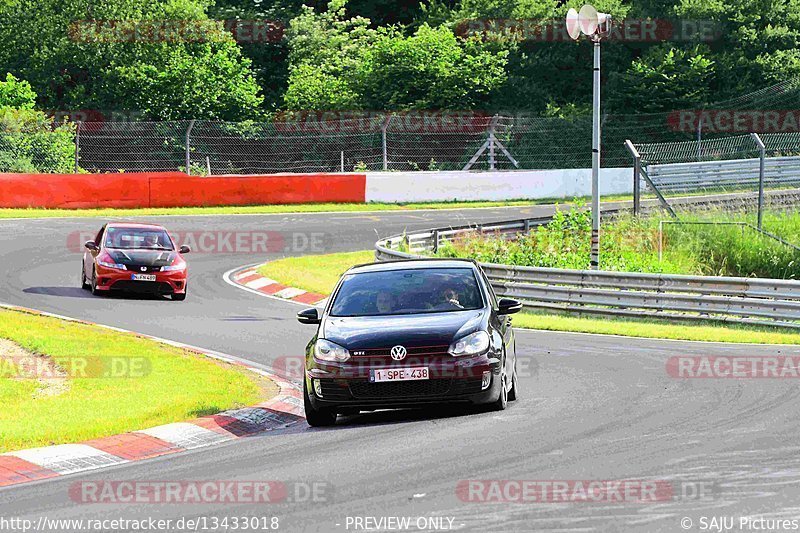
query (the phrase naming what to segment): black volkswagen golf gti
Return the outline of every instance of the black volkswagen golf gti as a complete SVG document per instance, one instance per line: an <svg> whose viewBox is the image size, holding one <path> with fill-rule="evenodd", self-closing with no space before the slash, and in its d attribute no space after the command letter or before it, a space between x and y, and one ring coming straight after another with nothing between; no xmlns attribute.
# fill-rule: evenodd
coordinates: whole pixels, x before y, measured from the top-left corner
<svg viewBox="0 0 800 533"><path fill-rule="evenodd" d="M306 350L304 389L306 419L311 426L333 425L338 414L354 414L363 410L410 407L460 402L470 404L492 404L498 410L505 409L508 401L516 399L518 389L514 336L508 315L518 312L522 304L512 299L497 299L484 273L474 261L428 259L378 263L353 267L342 276L323 311L313 308L297 313L300 323L320 325Z"/></svg>

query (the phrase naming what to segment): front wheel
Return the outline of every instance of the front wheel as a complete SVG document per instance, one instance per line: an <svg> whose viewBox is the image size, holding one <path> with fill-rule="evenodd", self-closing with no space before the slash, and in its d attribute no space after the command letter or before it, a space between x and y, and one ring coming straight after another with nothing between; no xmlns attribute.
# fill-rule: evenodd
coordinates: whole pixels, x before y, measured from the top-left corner
<svg viewBox="0 0 800 533"><path fill-rule="evenodd" d="M506 386L506 381L507 379L505 374L501 374L500 392L497 400L492 404L493 410L500 411L507 409L508 399L508 392Z"/></svg>
<svg viewBox="0 0 800 533"><path fill-rule="evenodd" d="M89 290L90 289L90 285L87 281L85 273L85 266L82 261L81 268L81 288L85 290Z"/></svg>
<svg viewBox="0 0 800 533"><path fill-rule="evenodd" d="M518 380L517 373L515 367L512 379L512 384L511 388L508 393L508 401L516 401L518 398Z"/></svg>
<svg viewBox="0 0 800 533"><path fill-rule="evenodd" d="M331 426L335 424L337 416L336 412L335 412L329 408L315 408L311 403L306 379L304 379L304 404L306 420L309 425L313 427L320 427Z"/></svg>
<svg viewBox="0 0 800 533"><path fill-rule="evenodd" d="M97 285L97 280L96 271L93 267L90 289L91 287L91 293L96 296L102 295L102 292L98 290Z"/></svg>
<svg viewBox="0 0 800 533"><path fill-rule="evenodd" d="M175 293L172 294L171 299L174 301L184 301L186 298L187 294L186 289L184 292L179 294Z"/></svg>

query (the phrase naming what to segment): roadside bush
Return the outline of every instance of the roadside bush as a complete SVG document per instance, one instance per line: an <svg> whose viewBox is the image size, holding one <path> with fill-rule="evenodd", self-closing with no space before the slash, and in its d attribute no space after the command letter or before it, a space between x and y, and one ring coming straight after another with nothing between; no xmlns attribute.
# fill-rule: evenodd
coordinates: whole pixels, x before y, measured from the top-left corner
<svg viewBox="0 0 800 533"><path fill-rule="evenodd" d="M749 228L733 225L665 225L663 260L658 259L659 235L659 217L634 218L628 215L621 215L612 219L606 218L601 228L600 268L604 270L636 272L800 279L800 252ZM443 257L468 257L483 262L528 266L579 269L589 269L591 226L591 214L581 204L573 211L557 211L551 222L515 239L509 239L499 235L468 234L441 245L437 255ZM800 242L800 212L767 213L764 220L765 228L790 242ZM681 217L683 221L745 221L749 215L726 212L712 212Z"/></svg>
<svg viewBox="0 0 800 533"><path fill-rule="evenodd" d="M73 171L75 154L74 125L68 124L54 125L53 120L42 112L30 110L7 109L0 109L0 172L26 172L65 173Z"/></svg>

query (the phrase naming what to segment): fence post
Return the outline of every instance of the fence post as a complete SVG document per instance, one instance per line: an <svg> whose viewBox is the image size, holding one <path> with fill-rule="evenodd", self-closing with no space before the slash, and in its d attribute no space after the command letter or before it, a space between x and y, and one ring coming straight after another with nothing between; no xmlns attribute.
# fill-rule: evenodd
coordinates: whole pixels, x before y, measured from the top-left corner
<svg viewBox="0 0 800 533"><path fill-rule="evenodd" d="M196 120L191 120L187 129L185 139L185 172L187 175L191 175L191 170L190 163L191 165L190 150L190 136Z"/></svg>
<svg viewBox="0 0 800 533"><path fill-rule="evenodd" d="M390 123L393 117L393 116L390 112L382 124L381 132L382 130L382 150L383 170L386 171L388 170L388 160L387 137L387 131Z"/></svg>
<svg viewBox="0 0 800 533"><path fill-rule="evenodd" d="M760 137L757 133L751 133L752 138L758 147L760 153L759 160L759 180L758 203L757 223L757 227L760 231L762 227L764 196L765 163L765 145Z"/></svg>
<svg viewBox="0 0 800 533"><path fill-rule="evenodd" d="M625 140L625 146L631 154L633 158L633 210L634 216L639 216L641 208L640 204L641 192L640 182L641 176L641 157L638 151L630 140Z"/></svg>
<svg viewBox="0 0 800 533"><path fill-rule="evenodd" d="M75 148L74 169L74 173L78 173L79 167L79 162L80 140L81 121L77 121L76 124Z"/></svg>
<svg viewBox="0 0 800 533"><path fill-rule="evenodd" d="M700 162L702 158L702 144L701 146L702 138L702 131L703 113L701 112L697 127L697 161Z"/></svg>
<svg viewBox="0 0 800 533"><path fill-rule="evenodd" d="M498 120L498 115L493 116L493 117L489 127L488 139L489 157L489 170L495 170L496 166L495 153L495 132L496 124Z"/></svg>

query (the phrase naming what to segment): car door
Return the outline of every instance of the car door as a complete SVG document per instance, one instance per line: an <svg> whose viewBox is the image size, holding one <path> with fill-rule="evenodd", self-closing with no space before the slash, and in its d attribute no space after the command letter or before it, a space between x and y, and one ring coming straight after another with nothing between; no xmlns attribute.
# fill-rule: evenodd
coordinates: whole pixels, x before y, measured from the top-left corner
<svg viewBox="0 0 800 533"><path fill-rule="evenodd" d="M513 330L510 316L506 315L504 316L497 316L498 330L503 340L504 351L506 355L505 362L504 360L506 375L510 378L513 374L516 363L515 342ZM490 304L495 315L498 309L498 299L490 282L481 268L478 267L482 280L490 299Z"/></svg>

